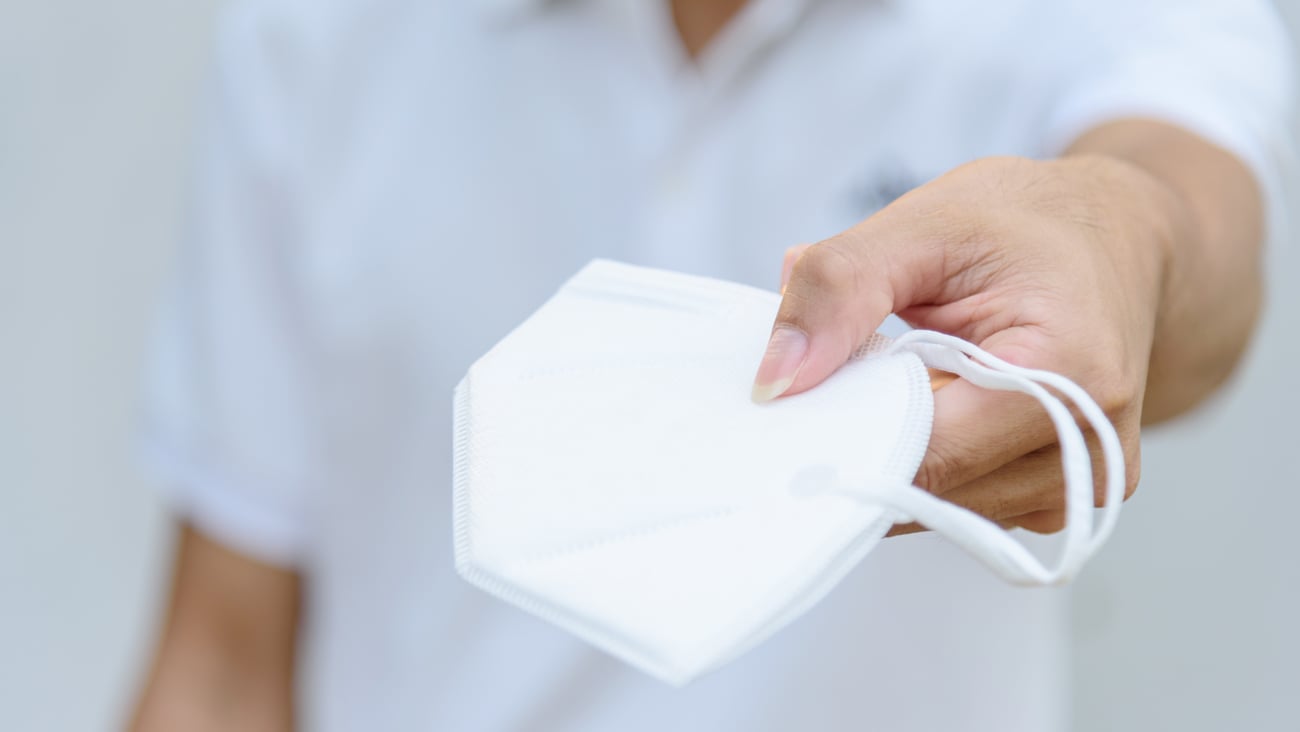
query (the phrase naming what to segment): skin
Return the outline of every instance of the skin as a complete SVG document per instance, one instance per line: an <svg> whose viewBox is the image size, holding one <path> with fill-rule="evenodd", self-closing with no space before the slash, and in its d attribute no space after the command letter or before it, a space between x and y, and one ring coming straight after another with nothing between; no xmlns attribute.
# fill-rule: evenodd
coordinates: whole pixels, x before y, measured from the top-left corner
<svg viewBox="0 0 1300 732"><path fill-rule="evenodd" d="M991 159L972 162L914 191L850 230L811 247L798 247L786 256L785 295L769 350L756 378L755 397L761 401L813 388L843 363L852 349L892 311L915 325L955 333L1014 363L1060 371L1086 388L1111 416L1125 443L1131 493L1138 479L1138 435L1141 425L1174 417L1201 401L1228 376L1247 343L1260 305L1261 200L1250 172L1230 154L1176 127L1128 119L1087 132L1058 160ZM294 570L271 566L240 554L185 525L179 539L167 619L154 663L129 727L133 730L289 730L294 728L293 683L302 580ZM985 391L938 373L932 442L917 479L920 485L1002 523L1045 532L1061 529L1060 458L1049 423L1029 398ZM742 5L744 0L672 0L673 18L687 54L695 58ZM791 350L791 332L803 336L801 353ZM898 526L893 533L907 533L923 527Z"/></svg>
<svg viewBox="0 0 1300 732"><path fill-rule="evenodd" d="M914 326L958 334L1011 363L1063 373L1085 388L1110 416L1124 445L1128 470L1127 497L1138 485L1140 426L1176 416L1198 404L1228 377L1246 347L1260 308L1261 205L1252 176L1230 154L1179 128L1152 121L1126 119L1086 133L1061 159L1042 161L996 157L968 163L902 197L881 212L834 238L789 252L784 297L753 391L757 402L801 392L822 382L892 312ZM999 522L1049 533L1063 528L1063 479L1054 432L1044 414L1027 396L985 391L958 379L936 393L933 435L916 482L921 486ZM908 533L921 527L897 526L894 533Z"/></svg>
<svg viewBox="0 0 1300 732"><path fill-rule="evenodd" d="M227 730L266 732L294 729L293 692L297 629L300 612L301 582L296 572L266 564L227 548L187 525L183 527L178 540L167 617L151 670L128 728L137 732L169 731L216 732Z"/></svg>
<svg viewBox="0 0 1300 732"><path fill-rule="evenodd" d="M690 58L697 58L720 31L746 4L746 0L671 0L670 5L672 15L683 49Z"/></svg>

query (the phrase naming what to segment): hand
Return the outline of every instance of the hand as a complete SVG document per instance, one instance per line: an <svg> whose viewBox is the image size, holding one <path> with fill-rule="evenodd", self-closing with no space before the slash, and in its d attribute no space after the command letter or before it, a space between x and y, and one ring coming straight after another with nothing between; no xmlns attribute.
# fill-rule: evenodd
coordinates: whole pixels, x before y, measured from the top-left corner
<svg viewBox="0 0 1300 732"><path fill-rule="evenodd" d="M1179 210L1177 198L1156 179L1135 166L1106 156L1077 156L1048 161L993 157L964 165L911 192L852 229L815 245L794 248L787 255L783 301L753 389L756 402L813 388L843 364L892 311L913 326L955 334L1014 364L1062 373L1086 389L1111 418L1124 445L1128 476L1126 498L1135 489L1139 472L1139 434L1145 384ZM1054 428L1035 401L1023 395L984 390L960 379L936 391L933 433L916 484L1000 523L1041 532L1060 531L1064 522L1063 479ZM896 525L893 533L908 533L921 527Z"/></svg>

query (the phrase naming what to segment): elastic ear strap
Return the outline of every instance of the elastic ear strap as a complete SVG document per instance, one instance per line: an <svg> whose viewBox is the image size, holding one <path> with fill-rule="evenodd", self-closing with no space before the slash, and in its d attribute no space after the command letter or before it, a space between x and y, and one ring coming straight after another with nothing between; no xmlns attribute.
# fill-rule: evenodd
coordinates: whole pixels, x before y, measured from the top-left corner
<svg viewBox="0 0 1300 732"><path fill-rule="evenodd" d="M1065 546L1057 567L1049 569L1012 536L995 523L969 510L905 483L894 485L887 496L873 491L873 498L901 511L948 539L979 559L1008 582L1025 585L1053 584L1067 579L1079 562L1078 557L1086 551L1091 525L1091 499L1086 493L1081 506L1078 497L1080 486L1091 486L1091 472L1082 438L1064 406L1034 382L989 370L958 354L928 346L905 349L919 355L925 363L954 372L985 388L1019 391L1033 395L1049 413L1061 437L1063 465L1066 472L1066 531ZM944 358L945 354L956 355L956 359ZM1077 457L1080 451L1084 457L1082 461Z"/></svg>
<svg viewBox="0 0 1300 732"><path fill-rule="evenodd" d="M919 356L928 365L953 372L984 388L1022 392L1033 396L1050 415L1060 440L1065 481L1066 515L1065 546L1057 566L1050 570L1000 526L968 510L912 486L873 486L866 489L873 498L914 518L977 557L1006 580L1018 584L1054 584L1070 580L1112 530L1124 493L1123 454L1113 428L1102 412L1081 388L1056 374L1015 367L962 340L930 331L911 331L894 342L889 350L906 350ZM1090 457L1082 433L1065 404L1042 387L1041 382L1053 387L1075 402L1101 439L1107 466L1107 507L1100 529L1093 535L1093 482Z"/></svg>
<svg viewBox="0 0 1300 732"><path fill-rule="evenodd" d="M919 348L939 357L946 364L970 362L956 354L962 354L989 368L1010 376L1016 376L1048 386L1060 393L1076 406L1097 437L1105 464L1104 505L1101 510L1100 524L1091 538L1089 555L1097 550L1109 538L1117 522L1124 501L1127 479L1123 446L1113 425L1102 409L1087 392L1072 381L1054 372L1025 368L1005 361L962 339L933 331L918 330L907 333L894 341L893 347L915 342Z"/></svg>
<svg viewBox="0 0 1300 732"><path fill-rule="evenodd" d="M907 483L869 485L855 492L871 501L892 509L938 533L981 561L1004 580L1017 585L1046 585L1055 581L1055 573L1042 565L1032 553L997 524L967 509Z"/></svg>

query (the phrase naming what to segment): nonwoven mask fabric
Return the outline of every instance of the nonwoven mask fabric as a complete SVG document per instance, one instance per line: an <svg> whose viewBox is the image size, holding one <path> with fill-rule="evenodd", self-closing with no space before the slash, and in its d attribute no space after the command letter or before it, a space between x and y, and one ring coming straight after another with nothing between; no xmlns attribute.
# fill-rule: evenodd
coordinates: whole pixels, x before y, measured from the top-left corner
<svg viewBox="0 0 1300 732"><path fill-rule="evenodd" d="M755 405L749 391L780 301L778 294L737 284L596 259L573 277L542 307L469 368L455 395L454 537L457 569L467 581L566 630L668 683L679 685L740 655L817 603L874 547L895 522L919 521L958 545L1009 581L1030 586L1068 582L1111 532L1121 507L1125 482L1122 450L1110 422L1082 389L1060 375L1013 366L958 338L914 330L893 341L878 335L824 383L801 394ZM952 372L986 388L1030 393L1045 407L1057 429L1064 460L1067 523L1060 558L1047 567L999 525L911 485L928 445L933 409L927 365ZM1061 396L1073 403L1099 437L1105 460L1105 505L1094 524L1092 467L1082 433Z"/></svg>

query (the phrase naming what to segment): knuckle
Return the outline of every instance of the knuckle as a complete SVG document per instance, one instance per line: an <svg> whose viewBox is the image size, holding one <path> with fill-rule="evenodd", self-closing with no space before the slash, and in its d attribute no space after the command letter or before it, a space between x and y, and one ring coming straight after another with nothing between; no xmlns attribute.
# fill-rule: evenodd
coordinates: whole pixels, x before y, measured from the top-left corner
<svg viewBox="0 0 1300 732"><path fill-rule="evenodd" d="M1125 483L1123 499L1127 500L1133 496L1137 489L1141 473L1140 439L1136 436L1128 437L1121 435L1121 445L1124 453ZM1091 445L1094 485L1094 506L1100 508L1106 506L1106 474L1104 458L1099 447Z"/></svg>
<svg viewBox="0 0 1300 732"><path fill-rule="evenodd" d="M952 478L957 473L954 461L942 443L932 439L929 447L915 478L917 485L933 493L940 493L951 487Z"/></svg>
<svg viewBox="0 0 1300 732"><path fill-rule="evenodd" d="M1095 382L1094 392L1094 399L1108 417L1114 419L1130 409L1136 398L1137 390L1128 380L1108 367L1106 367L1106 373Z"/></svg>
<svg viewBox="0 0 1300 732"><path fill-rule="evenodd" d="M860 279L860 270L856 258L841 244L835 240L828 240L809 249L794 265L791 282L791 291L796 283L814 292L826 291L833 292L841 292L855 289Z"/></svg>
<svg viewBox="0 0 1300 732"><path fill-rule="evenodd" d="M806 314L813 310L817 302L815 292L798 287L793 286L795 280L791 280L791 284L784 292L778 312L777 318L779 322L790 324L801 328L805 326Z"/></svg>
<svg viewBox="0 0 1300 732"><path fill-rule="evenodd" d="M1081 382L1089 385L1088 391L1098 405L1109 418L1117 420L1133 412L1140 402L1144 385L1137 377L1134 369L1126 368L1123 358L1111 358L1102 355L1117 352L1112 348L1098 348L1083 374L1085 380Z"/></svg>

